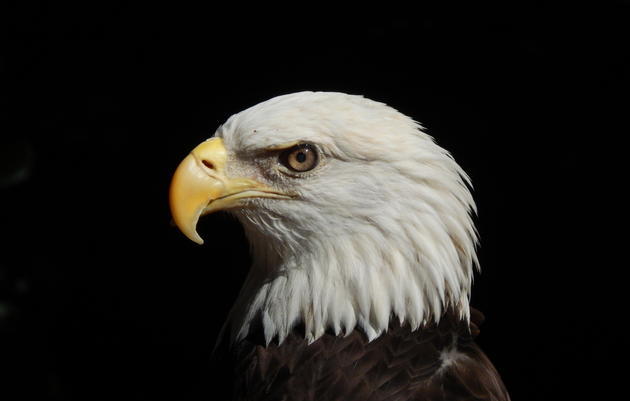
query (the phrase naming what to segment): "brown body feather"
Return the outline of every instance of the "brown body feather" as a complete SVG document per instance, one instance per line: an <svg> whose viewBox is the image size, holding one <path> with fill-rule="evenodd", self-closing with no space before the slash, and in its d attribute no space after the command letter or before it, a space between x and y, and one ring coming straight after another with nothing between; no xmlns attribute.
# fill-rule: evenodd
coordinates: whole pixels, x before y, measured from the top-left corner
<svg viewBox="0 0 630 401"><path fill-rule="evenodd" d="M234 379L232 392L234 400L281 401L354 401L403 401L414 400L441 401L478 400L509 401L509 396L496 370L473 340L483 315L473 310L471 325L454 317L451 313L444 315L438 324L429 324L414 332L406 325L392 324L387 332L370 343L357 329L345 337L327 333L309 345L299 329L294 330L281 345L273 343L266 346L261 334L257 331L230 349L226 348L218 353L222 374L232 374Z"/></svg>

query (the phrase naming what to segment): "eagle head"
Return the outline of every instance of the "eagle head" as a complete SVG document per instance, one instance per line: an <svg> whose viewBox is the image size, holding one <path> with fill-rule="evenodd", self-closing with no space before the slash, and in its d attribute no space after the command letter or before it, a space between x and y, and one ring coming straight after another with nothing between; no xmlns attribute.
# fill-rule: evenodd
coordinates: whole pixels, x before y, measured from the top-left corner
<svg viewBox="0 0 630 401"><path fill-rule="evenodd" d="M260 318L267 343L276 338L280 343L297 324L304 324L306 339L313 342L328 329L341 336L359 327L371 341L386 330L391 318L417 329L429 321L438 320L446 308L453 308L463 319L469 316L469 296L476 255L477 236L471 216L475 209L468 177L447 151L437 145L418 123L385 104L354 95L326 92L300 92L270 99L234 115L218 128L214 136L196 147L181 163L174 175L170 190L171 209L176 224L186 236L199 243L203 242L195 228L200 215L226 209L242 223L251 246L253 264L229 319L232 340L237 341L247 335L254 320Z"/></svg>

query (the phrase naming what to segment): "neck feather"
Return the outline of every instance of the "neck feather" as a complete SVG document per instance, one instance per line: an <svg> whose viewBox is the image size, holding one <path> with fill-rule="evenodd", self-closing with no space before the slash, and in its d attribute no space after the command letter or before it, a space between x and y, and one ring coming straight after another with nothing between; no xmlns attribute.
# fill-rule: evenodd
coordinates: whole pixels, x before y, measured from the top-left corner
<svg viewBox="0 0 630 401"><path fill-rule="evenodd" d="M358 327L370 341L386 331L391 318L409 324L414 331L430 321L438 321L446 307L455 310L466 320L469 315L469 298L473 266L476 261L473 238L466 234L461 238L445 232L439 233L432 229L445 226L431 221L432 216L424 216L422 222L409 219L398 234L380 231L376 225L365 225L360 233L314 238L300 244L299 248L276 246L258 231L264 218L259 215L240 216L252 248L254 263L230 316L231 339L234 343L248 335L252 322L259 319L262 324L266 342L276 339L280 344L296 325L303 324L307 341L313 342L329 329L337 335L347 335Z"/></svg>

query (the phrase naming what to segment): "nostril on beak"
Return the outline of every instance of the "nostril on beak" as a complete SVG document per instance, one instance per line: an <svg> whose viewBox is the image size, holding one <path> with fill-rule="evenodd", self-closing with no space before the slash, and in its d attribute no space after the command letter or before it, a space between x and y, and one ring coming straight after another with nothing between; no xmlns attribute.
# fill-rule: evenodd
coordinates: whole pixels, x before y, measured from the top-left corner
<svg viewBox="0 0 630 401"><path fill-rule="evenodd" d="M212 170L216 169L215 168L213 163L205 159L203 159L202 162L206 167Z"/></svg>

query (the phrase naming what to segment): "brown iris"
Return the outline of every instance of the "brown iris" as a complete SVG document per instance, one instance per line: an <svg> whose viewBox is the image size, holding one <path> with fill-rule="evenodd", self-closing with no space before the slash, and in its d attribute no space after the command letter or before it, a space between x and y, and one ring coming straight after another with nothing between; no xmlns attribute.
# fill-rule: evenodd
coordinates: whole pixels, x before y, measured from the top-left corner
<svg viewBox="0 0 630 401"><path fill-rule="evenodd" d="M309 144L299 144L283 151L280 155L279 162L290 170L296 172L305 172L311 170L317 166L318 162L318 156L314 147Z"/></svg>

